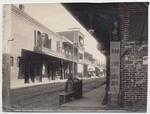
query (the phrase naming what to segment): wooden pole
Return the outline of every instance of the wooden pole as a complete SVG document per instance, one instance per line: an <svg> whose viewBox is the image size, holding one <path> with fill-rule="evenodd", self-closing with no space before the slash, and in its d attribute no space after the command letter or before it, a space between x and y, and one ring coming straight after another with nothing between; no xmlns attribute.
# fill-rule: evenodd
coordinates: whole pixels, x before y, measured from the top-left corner
<svg viewBox="0 0 150 114"><path fill-rule="evenodd" d="M11 42L15 39L12 39L11 34L11 5L7 4L8 5L3 5L3 53L2 51L3 55L2 68L3 72L2 70L3 74L3 82L2 95L3 111L8 112L6 111L10 111L10 75L11 69L10 64L11 66L10 62L11 64L10 56L11 58Z"/></svg>
<svg viewBox="0 0 150 114"><path fill-rule="evenodd" d="M73 30L73 47L72 60L72 73L73 75L72 76L74 77L74 52L75 40L75 30L77 29L81 29L79 28L68 28Z"/></svg>

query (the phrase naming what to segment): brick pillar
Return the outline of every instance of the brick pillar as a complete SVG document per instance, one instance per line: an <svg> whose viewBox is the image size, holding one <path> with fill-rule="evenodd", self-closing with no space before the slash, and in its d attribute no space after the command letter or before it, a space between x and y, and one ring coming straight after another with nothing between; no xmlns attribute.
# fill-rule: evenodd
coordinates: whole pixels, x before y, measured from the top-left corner
<svg viewBox="0 0 150 114"><path fill-rule="evenodd" d="M120 3L119 5L121 24L121 33L122 37L121 42L121 81L120 79L121 88L120 88L122 96L122 104L123 106L126 110L139 111L139 110L146 111L147 91L147 65L144 63L143 58L146 58L144 57L148 56L147 51L147 43L142 44L144 45L139 45L139 41L132 40L130 30L131 20L130 13L137 12L135 13L146 12L148 11L147 7L148 8L144 3ZM138 29L136 28L131 28L134 29Z"/></svg>

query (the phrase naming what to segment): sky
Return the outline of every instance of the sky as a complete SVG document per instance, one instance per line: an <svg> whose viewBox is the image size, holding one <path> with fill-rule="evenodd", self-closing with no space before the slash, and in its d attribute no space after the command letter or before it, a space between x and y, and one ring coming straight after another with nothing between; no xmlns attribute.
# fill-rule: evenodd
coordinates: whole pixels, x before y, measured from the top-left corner
<svg viewBox="0 0 150 114"><path fill-rule="evenodd" d="M81 28L79 29L85 36L85 40L84 38L85 46L85 51L86 51L92 54L94 58L99 60L101 63L105 63L105 57L97 48L97 42L84 28L75 18L75 17L72 16L61 4L57 3L50 3L44 4L45 3L41 4L24 4L25 8L25 12L35 19L48 28L54 32L69 31L71 30L68 28L73 28L73 27L77 28Z"/></svg>

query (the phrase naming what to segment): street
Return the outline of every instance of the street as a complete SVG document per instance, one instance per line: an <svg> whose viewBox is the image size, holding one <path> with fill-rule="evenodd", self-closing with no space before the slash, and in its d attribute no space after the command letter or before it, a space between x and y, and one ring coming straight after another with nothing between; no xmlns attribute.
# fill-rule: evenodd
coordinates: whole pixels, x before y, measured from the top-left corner
<svg viewBox="0 0 150 114"><path fill-rule="evenodd" d="M65 85L65 83L63 82L59 83L54 83L30 87L23 88L11 90L10 97L11 104L10 108L12 108L9 110L16 111L51 111L49 110L55 111L59 110L59 94L64 91ZM93 90L102 85L102 82L104 82L105 78L95 78L91 79L84 79L83 82L83 95L88 92Z"/></svg>

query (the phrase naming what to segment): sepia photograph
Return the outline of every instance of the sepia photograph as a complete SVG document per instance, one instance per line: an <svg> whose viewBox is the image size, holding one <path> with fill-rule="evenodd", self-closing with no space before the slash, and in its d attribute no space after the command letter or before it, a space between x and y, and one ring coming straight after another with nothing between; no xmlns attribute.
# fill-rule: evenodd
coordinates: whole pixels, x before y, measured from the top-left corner
<svg viewBox="0 0 150 114"><path fill-rule="evenodd" d="M148 44L148 14L149 2L104 2L100 3L92 2L62 2L58 3L23 3L3 4L2 13L2 94L2 112L59 112L63 113L68 112L76 112L117 113L146 113L148 109Z"/></svg>

